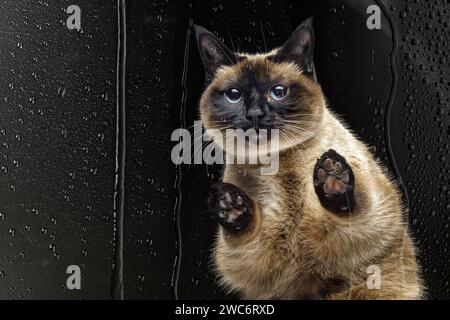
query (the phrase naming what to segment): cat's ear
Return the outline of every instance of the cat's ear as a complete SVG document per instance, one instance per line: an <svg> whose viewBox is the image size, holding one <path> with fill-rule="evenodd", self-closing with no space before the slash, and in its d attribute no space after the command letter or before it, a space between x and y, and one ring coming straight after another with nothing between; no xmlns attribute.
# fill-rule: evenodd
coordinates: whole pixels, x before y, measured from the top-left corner
<svg viewBox="0 0 450 320"><path fill-rule="evenodd" d="M236 63L236 58L235 54L228 49L216 36L204 28L198 25L194 25L194 29L200 55L202 61L208 78L212 78L218 68L224 65L231 65Z"/></svg>
<svg viewBox="0 0 450 320"><path fill-rule="evenodd" d="M313 18L311 17L300 24L292 34L288 41L283 44L279 49L274 58L274 60L279 62L284 61L291 61L300 66L304 73L316 78L313 61L314 45Z"/></svg>

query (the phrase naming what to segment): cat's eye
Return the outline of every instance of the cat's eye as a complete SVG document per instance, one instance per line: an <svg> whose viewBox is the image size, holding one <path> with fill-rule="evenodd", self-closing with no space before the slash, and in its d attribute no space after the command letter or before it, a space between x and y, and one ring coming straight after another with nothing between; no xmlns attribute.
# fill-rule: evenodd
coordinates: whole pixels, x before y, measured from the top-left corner
<svg viewBox="0 0 450 320"><path fill-rule="evenodd" d="M241 101L242 95L241 91L235 88L231 88L226 90L224 95L228 102L233 103L237 103Z"/></svg>
<svg viewBox="0 0 450 320"><path fill-rule="evenodd" d="M281 85L277 85L272 88L270 93L271 97L275 100L281 100L287 95L288 89L286 86Z"/></svg>

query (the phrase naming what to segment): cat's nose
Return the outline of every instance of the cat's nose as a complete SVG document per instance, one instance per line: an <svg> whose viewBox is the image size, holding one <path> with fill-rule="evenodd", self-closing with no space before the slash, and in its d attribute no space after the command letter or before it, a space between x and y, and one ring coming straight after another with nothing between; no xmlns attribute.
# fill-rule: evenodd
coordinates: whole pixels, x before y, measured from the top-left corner
<svg viewBox="0 0 450 320"><path fill-rule="evenodd" d="M258 122L264 117L265 113L258 105L256 105L249 108L246 113L246 118L253 123L257 123Z"/></svg>

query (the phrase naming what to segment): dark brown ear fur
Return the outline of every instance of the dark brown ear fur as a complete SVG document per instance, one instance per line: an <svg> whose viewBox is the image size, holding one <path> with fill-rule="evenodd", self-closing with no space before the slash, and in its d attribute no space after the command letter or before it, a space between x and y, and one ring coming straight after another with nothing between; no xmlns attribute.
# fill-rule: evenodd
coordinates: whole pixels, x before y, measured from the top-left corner
<svg viewBox="0 0 450 320"><path fill-rule="evenodd" d="M315 69L313 63L314 43L313 20L314 19L310 18L300 24L292 34L288 41L283 44L273 58L273 61L280 62L290 61L295 63L302 69L304 74L309 75L316 79Z"/></svg>
<svg viewBox="0 0 450 320"><path fill-rule="evenodd" d="M200 55L202 61L205 69L207 80L211 80L214 75L216 71L220 66L227 65L236 64L236 58L235 54L228 49L216 36L204 28L198 25L194 25L194 29Z"/></svg>

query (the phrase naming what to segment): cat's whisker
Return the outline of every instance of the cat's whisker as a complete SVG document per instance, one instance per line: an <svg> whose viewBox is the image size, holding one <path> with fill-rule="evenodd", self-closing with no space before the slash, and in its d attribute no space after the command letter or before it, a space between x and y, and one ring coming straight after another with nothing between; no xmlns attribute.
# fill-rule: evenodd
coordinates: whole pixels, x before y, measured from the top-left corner
<svg viewBox="0 0 450 320"><path fill-rule="evenodd" d="M313 122L315 123L314 119L309 118L307 117L301 116L300 118L296 117L291 117L282 119L281 121L292 122Z"/></svg>
<svg viewBox="0 0 450 320"><path fill-rule="evenodd" d="M240 50L242 41L239 41L238 44L238 52L242 51Z"/></svg>
<svg viewBox="0 0 450 320"><path fill-rule="evenodd" d="M202 141L201 145L196 148L195 147L195 142L201 140L199 139L198 139L194 142L193 147L194 145L194 150L191 155L191 162L188 167L190 169L192 164L193 164L195 159L194 159L197 152L204 149L206 146L213 142L213 140L210 140ZM202 150L201 152L203 152Z"/></svg>
<svg viewBox="0 0 450 320"><path fill-rule="evenodd" d="M314 123L310 122L302 122L294 121L296 122L288 123L284 123L283 126L288 127L295 128L301 130L308 130L304 128L303 125L311 125Z"/></svg>
<svg viewBox="0 0 450 320"><path fill-rule="evenodd" d="M232 46L234 52L236 52L236 51L232 37L230 32L228 28L226 28L227 30L228 35L230 39Z"/></svg>
<svg viewBox="0 0 450 320"><path fill-rule="evenodd" d="M290 124L302 126L303 125L310 125L314 123L307 121L289 121L285 120L284 122L286 125L290 125Z"/></svg>
<svg viewBox="0 0 450 320"><path fill-rule="evenodd" d="M307 122L311 120L305 119L302 118L304 117L293 119L294 117L290 118L286 118L281 121L292 122L298 121Z"/></svg>
<svg viewBox="0 0 450 320"><path fill-rule="evenodd" d="M211 140L202 141L201 145L197 146L197 148L195 148L195 143L194 146L194 151L191 156L191 164L193 161L195 156L199 151L204 149L205 147L211 143L213 143L213 142L212 138ZM197 142L199 140L198 138Z"/></svg>
<svg viewBox="0 0 450 320"><path fill-rule="evenodd" d="M301 136L305 137L304 136L308 137L308 138L313 136L315 134L309 131L308 132L306 131L301 131L289 130L287 131L291 133L292 134Z"/></svg>
<svg viewBox="0 0 450 320"><path fill-rule="evenodd" d="M261 47L256 44L254 45L256 46L258 50L257 53L262 54L263 54L263 52L261 48Z"/></svg>
<svg viewBox="0 0 450 320"><path fill-rule="evenodd" d="M289 124L284 124L283 127L286 128L290 128L299 131L305 132L310 131L308 128L304 128L309 125L307 124L297 124L293 125Z"/></svg>
<svg viewBox="0 0 450 320"><path fill-rule="evenodd" d="M211 157L212 157L212 152L210 152L206 160L206 164L209 165ZM212 143L214 143L214 140L211 140ZM209 143L206 147L205 145L205 148L209 146Z"/></svg>
<svg viewBox="0 0 450 320"><path fill-rule="evenodd" d="M313 132L309 130L298 127L297 127L290 125L285 125L285 127L289 130L299 133L303 134L307 133L305 134L313 134Z"/></svg>
<svg viewBox="0 0 450 320"><path fill-rule="evenodd" d="M267 44L266 42L264 30L261 18L260 20L260 24L262 35L263 42L264 44L265 52L269 51L268 50L267 48Z"/></svg>
<svg viewBox="0 0 450 320"><path fill-rule="evenodd" d="M187 127L183 128L184 127L180 127L180 130L182 128L183 129L187 129L188 130L192 129L195 125L194 123L193 125L191 125Z"/></svg>
<svg viewBox="0 0 450 320"><path fill-rule="evenodd" d="M285 139L288 140L288 143L291 144L291 148L296 148L296 149L301 157L304 163L305 161L305 160L301 151L298 146L298 144L296 144L294 140L290 139L288 135L288 132L285 132L281 134L284 135Z"/></svg>
<svg viewBox="0 0 450 320"><path fill-rule="evenodd" d="M295 114L287 115L283 115L283 118L292 118L302 116L314 116L311 114L301 113L297 113Z"/></svg>
<svg viewBox="0 0 450 320"><path fill-rule="evenodd" d="M313 136L315 134L303 132L287 131L285 131L284 133L289 135L293 137L294 139L298 139L299 136L303 136L301 137L307 136L309 138ZM302 140L304 140L303 138Z"/></svg>
<svg viewBox="0 0 450 320"><path fill-rule="evenodd" d="M226 130L229 129L234 129L234 126L232 125L228 125L230 126L225 126L218 129L221 133L222 134L226 134Z"/></svg>
<svg viewBox="0 0 450 320"><path fill-rule="evenodd" d="M303 162L305 160L303 156L302 152L299 147L298 145L301 144L304 149L304 144L302 142L298 143L295 143L295 141L292 141L292 142L302 158ZM285 133L288 134L288 132ZM292 133L291 135L293 136ZM295 138L294 136L293 138Z"/></svg>
<svg viewBox="0 0 450 320"><path fill-rule="evenodd" d="M296 133L305 134L312 134L313 132L309 131L311 130L297 128L295 127L285 127L289 130L286 131L292 131Z"/></svg>

